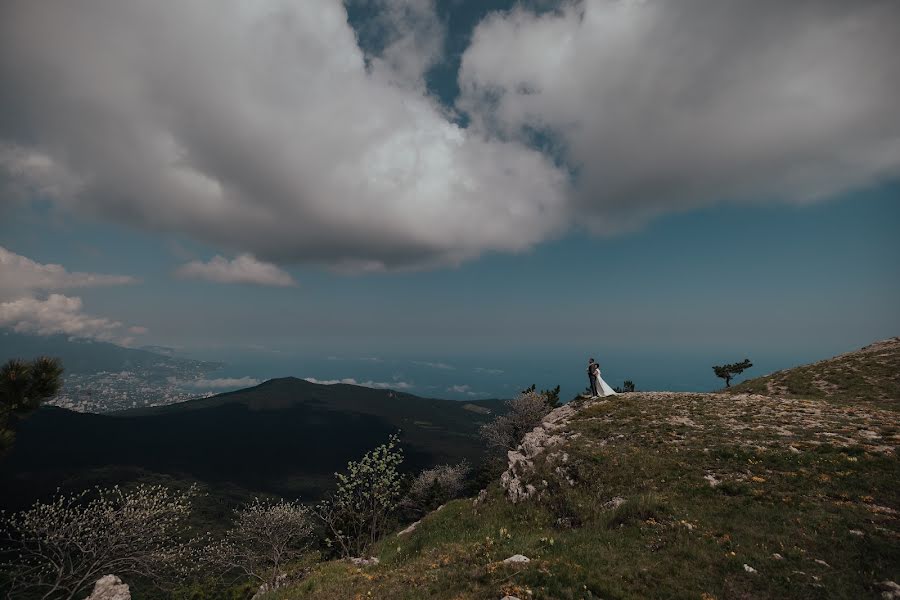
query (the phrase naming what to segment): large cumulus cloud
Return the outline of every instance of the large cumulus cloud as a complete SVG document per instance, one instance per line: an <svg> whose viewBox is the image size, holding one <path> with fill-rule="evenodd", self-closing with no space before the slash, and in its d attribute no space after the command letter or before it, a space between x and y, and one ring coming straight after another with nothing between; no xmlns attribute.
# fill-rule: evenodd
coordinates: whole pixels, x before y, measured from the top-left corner
<svg viewBox="0 0 900 600"><path fill-rule="evenodd" d="M369 8L384 39L362 51L339 0L244 2L236 0L194 0L177 4L148 0L6 0L0 8L0 166L16 196L44 195L76 210L146 228L182 234L208 243L229 256L249 254L267 263L309 262L352 271L453 265L488 251L522 251L581 222L600 232L631 229L657 214L728 200L764 199L811 200L900 173L900 60L900 4L891 0L755 0L587 0L538 14L519 8L489 16L477 27L459 73L461 96L452 110L428 95L423 76L441 57L444 32L431 0L351 0ZM469 125L460 127L452 111L466 113Z"/></svg>
<svg viewBox="0 0 900 600"><path fill-rule="evenodd" d="M154 0L9 1L0 10L0 139L17 162L42 165L26 174L65 173L78 183L77 193L60 194L57 200L79 210L147 228L183 233L235 253L247 252L269 262L309 261L351 270L419 267L454 264L487 250L520 251L565 226L566 178L544 156L521 145L482 138L454 124L443 109L413 82L435 58L402 60L403 52L423 52L423 38L393 34L380 59L365 61L340 1L326 0L253 2L201 0L173 4ZM387 22L434 28L424 11L431 4L396 0L374 4L398 9L387 15ZM35 189L58 189L37 181Z"/></svg>
<svg viewBox="0 0 900 600"><path fill-rule="evenodd" d="M800 0L788 2L772 0L587 0L563 3L560 10L538 14L522 8L490 16L479 25L462 60L460 106L474 116L477 127L502 139L541 143L573 170L579 218L597 231L614 231L637 226L653 215L724 200L771 199L809 201L900 174L900 3L889 0Z"/></svg>

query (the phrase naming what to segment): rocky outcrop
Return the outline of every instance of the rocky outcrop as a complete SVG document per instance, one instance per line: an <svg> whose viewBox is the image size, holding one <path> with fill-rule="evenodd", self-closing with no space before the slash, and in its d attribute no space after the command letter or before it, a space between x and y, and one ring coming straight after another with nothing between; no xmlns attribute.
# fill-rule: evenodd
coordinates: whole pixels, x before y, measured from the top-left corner
<svg viewBox="0 0 900 600"><path fill-rule="evenodd" d="M131 595L129 586L123 582L120 578L114 575L110 574L99 579L95 584L93 591L85 600L131 600Z"/></svg>
<svg viewBox="0 0 900 600"><path fill-rule="evenodd" d="M529 476L534 473L534 459L549 449L562 444L573 435L566 431L566 427L579 409L572 402L552 410L539 425L525 435L520 445L514 450L508 451L508 468L501 476L501 485L505 489L507 497L511 502L516 503L531 497L538 492L538 488L529 481ZM557 474L571 485L573 484L562 464L556 467ZM560 463L565 463L568 457L564 451L552 456Z"/></svg>

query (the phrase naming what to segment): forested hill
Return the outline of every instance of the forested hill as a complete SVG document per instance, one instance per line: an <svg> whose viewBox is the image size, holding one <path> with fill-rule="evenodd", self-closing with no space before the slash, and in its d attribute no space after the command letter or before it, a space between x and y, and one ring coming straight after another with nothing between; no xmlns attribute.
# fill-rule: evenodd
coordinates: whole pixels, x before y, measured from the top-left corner
<svg viewBox="0 0 900 600"><path fill-rule="evenodd" d="M22 504L52 492L62 481L67 488L78 489L97 483L107 484L162 476L184 480L197 480L214 486L275 493L293 497L315 498L333 483L333 473L366 451L386 441L390 434L400 431L409 470L462 460L479 461L484 449L477 430L504 406L500 400L483 400L470 403L420 398L407 393L348 385L321 385L294 378L275 379L248 389L162 407L104 415L83 414L52 407L42 409L22 422L13 451L0 465L0 487L16 491L4 497L6 504Z"/></svg>

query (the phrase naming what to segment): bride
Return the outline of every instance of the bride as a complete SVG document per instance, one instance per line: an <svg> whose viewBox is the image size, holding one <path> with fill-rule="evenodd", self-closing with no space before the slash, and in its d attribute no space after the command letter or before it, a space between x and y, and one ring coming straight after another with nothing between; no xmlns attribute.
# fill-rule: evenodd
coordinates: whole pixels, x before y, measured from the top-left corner
<svg viewBox="0 0 900 600"><path fill-rule="evenodd" d="M618 394L603 380L598 363L594 363L593 366L595 379L599 397L604 397L614 395Z"/></svg>

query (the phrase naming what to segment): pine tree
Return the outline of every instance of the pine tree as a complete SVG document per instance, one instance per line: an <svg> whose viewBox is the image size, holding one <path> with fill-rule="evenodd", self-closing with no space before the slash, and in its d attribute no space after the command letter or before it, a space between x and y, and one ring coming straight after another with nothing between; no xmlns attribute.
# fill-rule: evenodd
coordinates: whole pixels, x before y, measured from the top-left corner
<svg viewBox="0 0 900 600"><path fill-rule="evenodd" d="M12 445L14 438L14 428L16 420L26 415L39 407L41 403L55 395L61 387L63 369L58 360L46 357L40 357L30 361L16 359L10 360L0 368L0 458L4 455Z"/></svg>
<svg viewBox="0 0 900 600"><path fill-rule="evenodd" d="M739 363L728 364L712 367L717 377L724 379L726 383L726 387L730 387L730 382L733 377L740 374L745 370L751 368L753 365L749 359L746 359Z"/></svg>

